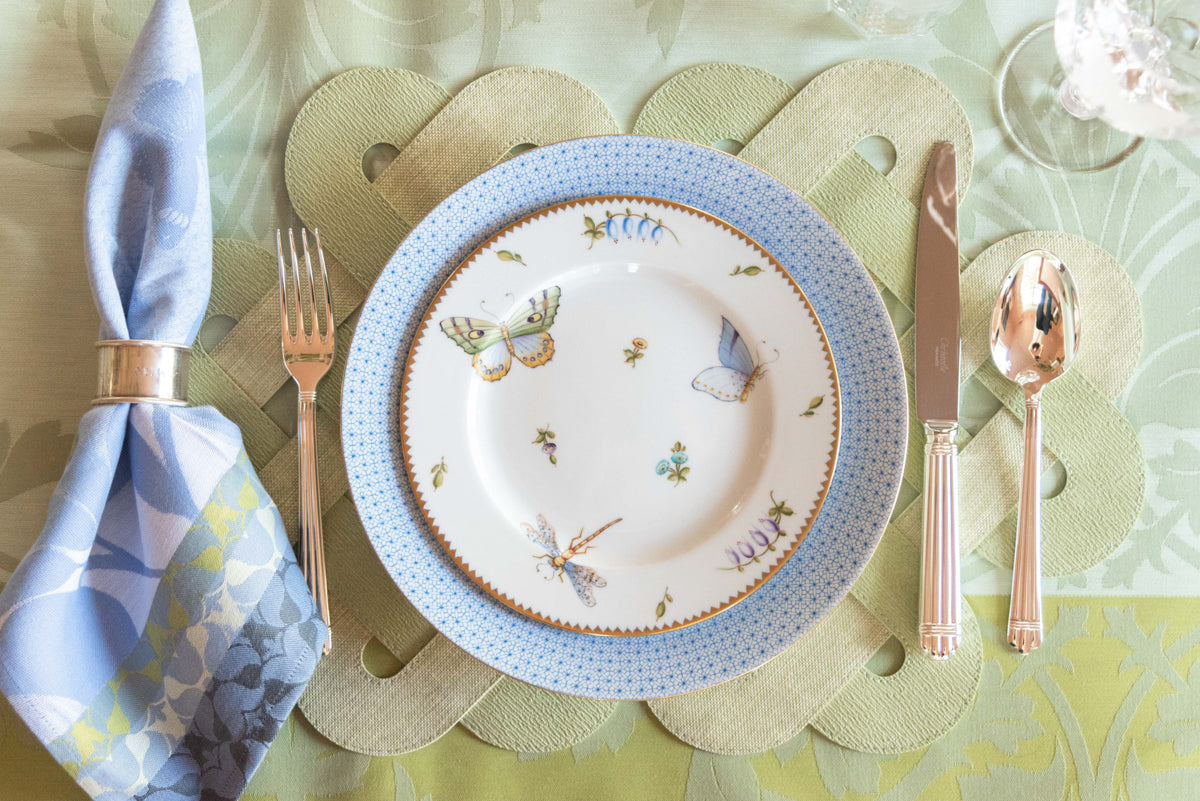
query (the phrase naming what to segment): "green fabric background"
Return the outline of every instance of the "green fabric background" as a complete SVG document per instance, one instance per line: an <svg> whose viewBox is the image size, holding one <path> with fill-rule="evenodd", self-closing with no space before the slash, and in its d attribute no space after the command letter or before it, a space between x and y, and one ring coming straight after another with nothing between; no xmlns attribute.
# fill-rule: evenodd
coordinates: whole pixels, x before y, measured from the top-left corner
<svg viewBox="0 0 1200 801"><path fill-rule="evenodd" d="M273 748L246 798L749 798L1190 798L1200 784L1200 534L1199 325L1200 262L1200 152L1194 143L1149 143L1116 169L1090 176L1059 176L1017 158L1003 138L994 106L994 77L1006 51L1028 27L1053 13L1051 1L1022 4L968 0L929 37L870 42L859 40L819 2L720 2L700 0L617 0L589 5L556 0L467 0L404 2L316 0L305 4L194 1L205 69L216 233L270 247L274 228L292 215L283 182L283 146L294 115L316 87L347 67L375 64L416 69L451 94L494 67L527 63L563 71L595 90L627 131L644 102L667 78L690 66L719 59L761 67L798 88L835 62L867 56L901 59L933 72L967 108L975 134L975 174L960 216L964 253L970 258L1009 233L1050 228L1084 236L1112 253L1128 272L1144 306L1144 348L1117 406L1135 428L1148 465L1146 504L1126 544L1111 558L1084 574L1047 581L1047 624L1056 645L1020 661L1003 644L1008 573L977 557L965 565L966 589L984 635L983 680L975 706L959 726L929 748L889 758L848 751L809 731L759 757L719 757L682 745L636 704L622 704L596 733L569 749L539 756L501 751L457 726L433 746L399 758L365 757L338 750L319 738L299 715ZM5 252L6 290L0 301L0 531L0 583L32 543L92 390L96 317L81 265L82 190L99 116L149 6L148 0L43 0L0 7L0 252ZM0 799L78 798L82 795L0 701ZM980 423L992 416L986 393L968 388L968 407ZM284 393L265 402L285 426L294 401Z"/></svg>

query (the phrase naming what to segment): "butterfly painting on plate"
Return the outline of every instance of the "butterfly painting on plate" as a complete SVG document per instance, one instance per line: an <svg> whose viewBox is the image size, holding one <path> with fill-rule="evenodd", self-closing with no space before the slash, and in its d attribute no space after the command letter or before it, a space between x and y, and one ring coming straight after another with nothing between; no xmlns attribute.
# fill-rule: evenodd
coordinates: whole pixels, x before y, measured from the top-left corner
<svg viewBox="0 0 1200 801"><path fill-rule="evenodd" d="M704 392L721 401L745 403L754 384L764 373L763 365L753 358L745 341L729 320L722 316L722 328L718 349L718 358L721 364L704 370L695 377L692 383L694 389Z"/></svg>
<svg viewBox="0 0 1200 801"><path fill-rule="evenodd" d="M486 381L498 381L509 372L513 356L532 369L550 361L554 353L554 342L548 331L555 319L561 292L559 287L553 286L539 292L518 306L505 322L499 323L468 317L455 316L440 321L441 330L467 353L473 356L472 365L477 373Z"/></svg>
<svg viewBox="0 0 1200 801"><path fill-rule="evenodd" d="M548 523L542 514L536 516L537 529L527 523L522 523L522 530L530 540L546 549L544 553L535 555L535 559L546 560L538 565L539 573L543 566L550 566L551 572L547 579L557 576L561 583L565 574L570 581L577 596L586 607L596 606L595 589L607 586L607 582L593 569L570 560L590 550L592 541L610 527L620 522L624 518L618 518L606 524L585 538L582 529L565 550L559 548L555 531Z"/></svg>

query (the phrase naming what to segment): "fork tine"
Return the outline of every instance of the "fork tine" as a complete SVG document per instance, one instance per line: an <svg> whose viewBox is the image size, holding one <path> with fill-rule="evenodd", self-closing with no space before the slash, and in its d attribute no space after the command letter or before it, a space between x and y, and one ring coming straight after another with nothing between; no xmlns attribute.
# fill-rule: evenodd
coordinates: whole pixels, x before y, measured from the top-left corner
<svg viewBox="0 0 1200 801"><path fill-rule="evenodd" d="M310 305L310 325L308 331L310 338L320 339L320 327L315 292L315 283L312 262L306 228L301 228L301 235L307 279L308 294Z"/></svg>
<svg viewBox="0 0 1200 801"><path fill-rule="evenodd" d="M306 229L302 227L300 233L307 281L308 313L304 309L305 289L301 286L299 257L293 227L288 230L294 298L295 330L289 327L289 300L287 296L287 277L281 229L277 229L278 264L280 275L280 304L283 334L283 360L297 387L297 436L298 440L300 549L304 578L318 610L326 625L330 623L321 519L316 437L316 396L319 383L333 365L336 358L335 329L328 275L318 232L314 231L325 296L326 330L322 336L316 293L312 251ZM331 640L327 637L323 652L328 653Z"/></svg>
<svg viewBox="0 0 1200 801"><path fill-rule="evenodd" d="M292 337L290 331L288 318L286 296L286 278L283 249L282 248L281 231L277 228L277 249L278 259L281 323L283 339L288 342L292 342Z"/></svg>
<svg viewBox="0 0 1200 801"><path fill-rule="evenodd" d="M326 330L326 337L334 337L336 324L332 306L331 291L318 229L314 229L314 234L323 287L325 296Z"/></svg>
<svg viewBox="0 0 1200 801"><path fill-rule="evenodd" d="M295 304L298 335L303 335L307 341L311 341L305 323L302 306L299 270L299 261L295 245L293 229L289 229L289 240L291 256L291 263L293 278L295 286Z"/></svg>

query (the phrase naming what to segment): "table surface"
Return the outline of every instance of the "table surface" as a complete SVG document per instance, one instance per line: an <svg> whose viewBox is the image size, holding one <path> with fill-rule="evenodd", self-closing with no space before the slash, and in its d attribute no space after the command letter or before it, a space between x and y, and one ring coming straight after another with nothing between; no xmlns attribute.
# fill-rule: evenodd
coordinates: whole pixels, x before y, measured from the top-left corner
<svg viewBox="0 0 1200 801"><path fill-rule="evenodd" d="M1199 226L1200 144L1148 142L1120 167L1092 175L1063 177L1020 159L999 128L994 81L1006 52L1024 32L1053 13L1053 3L968 0L931 35L865 42L820 2L751 2L732 0L627 0L589 4L552 0L408 0L392 4L353 0L317 0L294 8L280 4L193 0L205 71L215 234L270 246L276 225L292 218L282 178L283 144L295 113L317 86L344 69L367 64L418 70L452 92L490 69L533 64L566 72L595 90L628 131L641 105L665 79L694 64L723 60L766 69L798 87L829 66L854 57L893 58L920 66L944 81L968 111L975 134L975 172L960 213L963 252L970 258L1008 233L1050 228L1079 234L1103 246L1125 266L1142 300L1145 338L1141 362L1116 405L1136 428L1148 465L1146 506L1125 547L1085 575L1046 581L1047 623L1066 643L1053 654L1020 662L1003 645L1009 573L974 557L964 567L966 591L985 632L985 665L976 707L951 733L930 748L898 756L848 752L812 732L757 757L717 757L678 743L636 704L623 704L604 728L572 749L549 755L520 755L485 745L460 727L423 751L394 758L371 758L338 750L293 715L245 798L539 798L956 798L1061 797L1066 786L1077 799L1195 797L1200 772L1200 484L1200 405ZM82 197L99 116L149 8L145 0L43 0L0 6L0 243L5 272L0 317L0 584L39 534L47 505L94 387L97 319L82 263ZM83 797L0 700L0 800Z"/></svg>

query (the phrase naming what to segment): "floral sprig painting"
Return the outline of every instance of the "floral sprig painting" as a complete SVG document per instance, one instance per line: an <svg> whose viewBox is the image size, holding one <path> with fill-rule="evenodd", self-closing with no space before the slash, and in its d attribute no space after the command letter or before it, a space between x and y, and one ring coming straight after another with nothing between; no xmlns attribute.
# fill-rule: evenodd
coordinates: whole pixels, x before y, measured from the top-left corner
<svg viewBox="0 0 1200 801"><path fill-rule="evenodd" d="M557 455L556 457L557 444L554 442L555 434L548 424L545 428L538 428L536 437L532 444L541 445L542 452L546 454L550 463L557 466Z"/></svg>
<svg viewBox="0 0 1200 801"><path fill-rule="evenodd" d="M445 476L448 472L448 468L443 457L438 464L434 466L430 471L433 477L432 481L433 487L435 491L443 485L445 480Z"/></svg>
<svg viewBox="0 0 1200 801"><path fill-rule="evenodd" d="M749 565L759 563L766 554L777 551L776 543L788 534L782 527L783 518L794 515L794 510L787 506L785 501L776 501L772 491L770 495L772 505L766 517L759 519L756 526L748 531L747 535L725 549L725 554L730 564L719 568L725 571L736 570L742 573Z"/></svg>
<svg viewBox="0 0 1200 801"><path fill-rule="evenodd" d="M670 234L678 244L678 237L662 220L653 218L645 211L640 216L628 208L621 212L605 211L605 219L597 221L590 216L584 216L585 229L581 234L589 239L589 251L597 241L607 238L615 244L622 239L650 242L656 245L662 242L666 234Z"/></svg>
<svg viewBox="0 0 1200 801"><path fill-rule="evenodd" d="M498 260L505 262L513 262L518 263L524 266L527 266L520 254L509 250L500 250L496 252Z"/></svg>
<svg viewBox="0 0 1200 801"><path fill-rule="evenodd" d="M800 416L805 417L812 417L816 414L818 409L823 405L825 395L820 395L812 398L804 411L800 412Z"/></svg>
<svg viewBox="0 0 1200 801"><path fill-rule="evenodd" d="M687 476L691 468L684 465L688 460L686 448L681 442L677 441L674 445L668 458L661 460L656 467L656 474L660 476L667 476L668 480L673 481L675 486L687 481Z"/></svg>
<svg viewBox="0 0 1200 801"><path fill-rule="evenodd" d="M747 266L735 265L735 268L728 275L733 276L742 275L752 277L762 272L762 268L758 266L754 265Z"/></svg>
<svg viewBox="0 0 1200 801"><path fill-rule="evenodd" d="M636 368L638 360L644 357L643 351L648 348L648 343L644 338L636 337L631 340L632 348L624 348L625 363L630 364L632 368Z"/></svg>
<svg viewBox="0 0 1200 801"><path fill-rule="evenodd" d="M668 604L672 603L674 600L669 591L669 587L665 588L663 597L656 606L656 620L660 620L666 615Z"/></svg>

